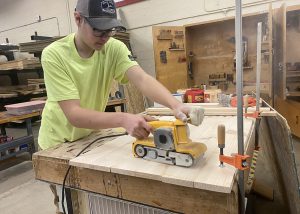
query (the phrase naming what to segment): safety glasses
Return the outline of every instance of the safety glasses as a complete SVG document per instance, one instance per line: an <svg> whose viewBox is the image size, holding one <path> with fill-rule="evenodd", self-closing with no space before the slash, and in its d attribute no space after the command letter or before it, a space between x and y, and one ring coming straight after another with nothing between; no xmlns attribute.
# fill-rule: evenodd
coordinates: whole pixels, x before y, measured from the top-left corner
<svg viewBox="0 0 300 214"><path fill-rule="evenodd" d="M93 31L93 35L96 37L100 37L105 38L114 36L118 31L119 33L119 30L115 28L110 29L106 30L100 30L96 28L94 28L90 22L87 17L82 16L84 19L89 25L92 29Z"/></svg>

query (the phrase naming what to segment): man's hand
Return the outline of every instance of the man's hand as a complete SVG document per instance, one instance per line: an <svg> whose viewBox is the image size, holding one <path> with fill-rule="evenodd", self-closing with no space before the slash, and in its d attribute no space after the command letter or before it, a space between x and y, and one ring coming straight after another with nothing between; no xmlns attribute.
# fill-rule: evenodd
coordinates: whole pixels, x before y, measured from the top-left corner
<svg viewBox="0 0 300 214"><path fill-rule="evenodd" d="M178 108L173 109L174 116L178 119L184 122L187 122L188 118L188 114L189 115L191 111L191 107L190 107L186 105L182 104L177 107Z"/></svg>
<svg viewBox="0 0 300 214"><path fill-rule="evenodd" d="M189 122L194 125L199 126L202 122L204 118L204 108L198 107L192 107L192 108L183 104L180 105L175 109L173 111L176 118L184 122L187 122L189 116Z"/></svg>
<svg viewBox="0 0 300 214"><path fill-rule="evenodd" d="M128 134L138 139L140 139L147 138L152 130L152 127L146 122L156 120L152 117L148 116L137 115L131 114L126 113L125 115L124 113L124 118L122 123L122 127L125 128Z"/></svg>

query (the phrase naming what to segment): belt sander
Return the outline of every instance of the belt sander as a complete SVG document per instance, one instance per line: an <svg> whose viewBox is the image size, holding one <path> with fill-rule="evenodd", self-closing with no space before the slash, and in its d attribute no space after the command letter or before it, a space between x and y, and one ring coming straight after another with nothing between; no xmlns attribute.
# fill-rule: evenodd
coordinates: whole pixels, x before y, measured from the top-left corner
<svg viewBox="0 0 300 214"><path fill-rule="evenodd" d="M192 166L195 161L202 157L207 149L206 145L202 143L196 142L192 142L189 136L189 128L187 123L177 119L178 120L172 121L152 121L148 124L154 128L153 137L149 137L145 139L134 141L132 147L133 153L135 157L141 158L145 159L173 165L188 167ZM199 125L202 123L204 116L204 108L193 108L190 113L188 120L191 124L195 125Z"/></svg>

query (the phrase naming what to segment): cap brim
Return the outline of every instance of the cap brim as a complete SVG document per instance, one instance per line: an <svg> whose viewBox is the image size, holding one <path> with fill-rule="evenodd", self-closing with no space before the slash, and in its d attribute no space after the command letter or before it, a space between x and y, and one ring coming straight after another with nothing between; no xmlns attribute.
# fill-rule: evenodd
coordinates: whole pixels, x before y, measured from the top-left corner
<svg viewBox="0 0 300 214"><path fill-rule="evenodd" d="M114 18L88 18L89 21L92 26L93 27L100 30L106 30L114 28L118 28L123 31L126 31L126 29L120 21Z"/></svg>

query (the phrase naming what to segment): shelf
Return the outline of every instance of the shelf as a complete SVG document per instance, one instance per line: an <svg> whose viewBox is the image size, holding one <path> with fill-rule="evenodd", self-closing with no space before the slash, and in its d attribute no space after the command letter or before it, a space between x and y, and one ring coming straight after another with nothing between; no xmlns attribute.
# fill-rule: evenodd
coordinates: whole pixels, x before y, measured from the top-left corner
<svg viewBox="0 0 300 214"><path fill-rule="evenodd" d="M184 51L186 49L181 48L177 49L169 48L170 51Z"/></svg>
<svg viewBox="0 0 300 214"><path fill-rule="evenodd" d="M157 38L157 40L173 40L173 38Z"/></svg>
<svg viewBox="0 0 300 214"><path fill-rule="evenodd" d="M253 67L251 66L247 66L242 68L244 69L242 70L246 70L253 69ZM236 71L236 68L234 68L233 71Z"/></svg>
<svg viewBox="0 0 300 214"><path fill-rule="evenodd" d="M227 81L227 78L220 78L216 79L209 79L209 82L223 82Z"/></svg>
<svg viewBox="0 0 300 214"><path fill-rule="evenodd" d="M300 91L290 91L292 92L287 92L286 95L288 97L300 97Z"/></svg>
<svg viewBox="0 0 300 214"><path fill-rule="evenodd" d="M287 78L291 78L300 77L300 74L287 74L286 76Z"/></svg>

